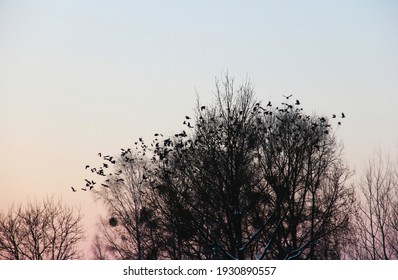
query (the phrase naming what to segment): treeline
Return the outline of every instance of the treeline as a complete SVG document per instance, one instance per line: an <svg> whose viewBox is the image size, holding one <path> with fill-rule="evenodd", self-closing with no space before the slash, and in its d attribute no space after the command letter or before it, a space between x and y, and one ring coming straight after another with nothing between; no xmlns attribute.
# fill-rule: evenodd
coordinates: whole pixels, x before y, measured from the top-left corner
<svg viewBox="0 0 398 280"><path fill-rule="evenodd" d="M361 181L353 183L352 174L342 155L343 149L335 135L336 128L344 124L345 114L341 112L325 116L306 114L298 100L286 95L282 104L263 103L256 98L249 82L235 88L233 80L227 76L217 83L214 103L209 105L197 104L194 116L184 116L185 129L170 136L155 132L153 141L148 143L140 137L131 148L123 148L118 156L99 155L105 160L100 167L85 167L95 178L86 179L87 187L107 208L107 216L102 218L92 245L93 258L100 259L398 259L398 167L378 152L370 161ZM4 234L11 226L10 221L15 215L0 215L0 237L5 241L8 237ZM0 257L12 258L16 255L4 249L7 242L0 241ZM50 259L55 255L45 254Z"/></svg>

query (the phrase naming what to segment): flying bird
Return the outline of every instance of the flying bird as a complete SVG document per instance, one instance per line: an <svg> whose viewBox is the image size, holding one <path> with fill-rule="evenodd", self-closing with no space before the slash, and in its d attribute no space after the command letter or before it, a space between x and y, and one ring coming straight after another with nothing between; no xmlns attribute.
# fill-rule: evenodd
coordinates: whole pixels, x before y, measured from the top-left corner
<svg viewBox="0 0 398 280"><path fill-rule="evenodd" d="M88 190L85 188L81 188L81 190L86 191Z"/></svg>
<svg viewBox="0 0 398 280"><path fill-rule="evenodd" d="M203 110L205 110L206 106L201 106L200 110L201 108L201 112Z"/></svg>
<svg viewBox="0 0 398 280"><path fill-rule="evenodd" d="M86 164L85 169L87 169L91 166L87 165Z"/></svg>
<svg viewBox="0 0 398 280"><path fill-rule="evenodd" d="M98 155L100 158L102 154L100 153L98 153Z"/></svg>
<svg viewBox="0 0 398 280"><path fill-rule="evenodd" d="M185 117L188 121L190 118L189 116L185 116Z"/></svg>
<svg viewBox="0 0 398 280"><path fill-rule="evenodd" d="M288 96L282 95L287 99L289 99L292 95L292 94Z"/></svg>
<svg viewBox="0 0 398 280"><path fill-rule="evenodd" d="M72 191L75 192L76 192L76 189L73 187L71 187Z"/></svg>
<svg viewBox="0 0 398 280"><path fill-rule="evenodd" d="M341 113L341 118L345 118L345 114L343 113Z"/></svg>
<svg viewBox="0 0 398 280"><path fill-rule="evenodd" d="M341 122L339 120L338 125L341 125Z"/></svg>
<svg viewBox="0 0 398 280"><path fill-rule="evenodd" d="M336 118L336 114L334 114L333 113L332 118Z"/></svg>
<svg viewBox="0 0 398 280"><path fill-rule="evenodd" d="M298 100L297 99L295 105L300 105L300 101Z"/></svg>

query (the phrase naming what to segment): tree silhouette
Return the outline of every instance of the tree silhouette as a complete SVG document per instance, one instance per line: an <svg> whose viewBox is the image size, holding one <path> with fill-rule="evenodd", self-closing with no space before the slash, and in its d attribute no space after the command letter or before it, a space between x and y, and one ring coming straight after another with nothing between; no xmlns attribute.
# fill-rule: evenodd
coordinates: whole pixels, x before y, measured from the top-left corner
<svg viewBox="0 0 398 280"><path fill-rule="evenodd" d="M384 157L381 151L375 151L369 160L363 177L359 184L361 203L356 219L357 226L356 231L357 234L350 252L352 258L377 260L380 259L398 259L398 170L397 165L392 162L388 156Z"/></svg>
<svg viewBox="0 0 398 280"><path fill-rule="evenodd" d="M76 259L81 257L81 253L77 247L78 243L84 239L83 230L81 224L81 215L76 209L67 207L62 205L61 201L56 202L52 199L47 199L39 203L29 202L24 208L22 205L10 208L7 214L0 213L0 259L29 260L57 260Z"/></svg>
<svg viewBox="0 0 398 280"><path fill-rule="evenodd" d="M276 108L269 101L265 107L255 97L249 81L235 89L233 80L228 75L221 81L216 81L215 103L210 105L197 104L195 118L186 115L184 122L187 128L168 138L156 136L155 140L147 146L141 137L132 149L122 150L116 169L120 169L119 175L108 176L107 186L96 191L97 197L107 204L109 215L118 219L120 225L113 228L103 222L108 242L114 252L123 252L118 258L215 259L320 259L339 258L343 240L350 231L350 216L353 212L354 191L345 183L350 174L341 157L342 149L334 137L332 125L326 116L305 115L299 100L290 100L291 95L285 96L285 102Z"/></svg>

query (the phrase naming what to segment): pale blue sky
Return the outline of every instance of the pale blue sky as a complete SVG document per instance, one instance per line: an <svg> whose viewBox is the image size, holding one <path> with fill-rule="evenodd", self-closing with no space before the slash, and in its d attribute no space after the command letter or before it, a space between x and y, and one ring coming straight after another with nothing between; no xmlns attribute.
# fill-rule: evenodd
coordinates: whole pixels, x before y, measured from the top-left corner
<svg viewBox="0 0 398 280"><path fill-rule="evenodd" d="M354 168L359 169L375 146L394 152L398 146L398 54L398 1L10 1L0 0L0 192L0 208L5 209L13 201L23 201L28 197L42 197L49 192L62 197L68 202L87 207L92 204L91 196L71 193L70 186L83 186L86 174L83 166L97 161L96 152L115 154L141 136L149 139L154 132L171 133L180 128L184 116L192 113L196 97L195 88L204 103L211 101L214 88L214 78L228 71L239 83L249 76L260 100L277 102L282 101L282 94L293 94L308 112L330 115L344 111L348 118L336 134L344 142L346 159Z"/></svg>

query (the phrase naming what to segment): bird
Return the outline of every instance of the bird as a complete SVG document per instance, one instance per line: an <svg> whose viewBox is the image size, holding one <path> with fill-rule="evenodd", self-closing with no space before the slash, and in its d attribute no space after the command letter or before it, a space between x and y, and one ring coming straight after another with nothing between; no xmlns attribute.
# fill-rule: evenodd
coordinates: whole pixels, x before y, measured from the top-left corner
<svg viewBox="0 0 398 280"><path fill-rule="evenodd" d="M87 169L91 166L87 165L86 164L85 169Z"/></svg>
<svg viewBox="0 0 398 280"><path fill-rule="evenodd" d="M341 118L345 118L345 114L343 113L341 113Z"/></svg>
<svg viewBox="0 0 398 280"><path fill-rule="evenodd" d="M81 190L86 191L88 190L85 188L81 188Z"/></svg>
<svg viewBox="0 0 398 280"><path fill-rule="evenodd" d="M98 156L101 157L101 153L98 153Z"/></svg>
<svg viewBox="0 0 398 280"><path fill-rule="evenodd" d="M71 187L72 191L75 192L76 192L76 189L73 187Z"/></svg>
<svg viewBox="0 0 398 280"><path fill-rule="evenodd" d="M297 99L295 105L300 105L300 101L298 100Z"/></svg>
<svg viewBox="0 0 398 280"><path fill-rule="evenodd" d="M267 105L268 106L270 106L268 107L272 106L271 101L269 101Z"/></svg>
<svg viewBox="0 0 398 280"><path fill-rule="evenodd" d="M91 190L95 187L93 186L91 186L90 185L89 190Z"/></svg>
<svg viewBox="0 0 398 280"><path fill-rule="evenodd" d="M203 110L205 110L206 106L201 106L200 110L201 108L201 112Z"/></svg>
<svg viewBox="0 0 398 280"><path fill-rule="evenodd" d="M336 118L336 114L334 114L333 113L332 118Z"/></svg>
<svg viewBox="0 0 398 280"><path fill-rule="evenodd" d="M338 125L341 125L341 122L339 120Z"/></svg>
<svg viewBox="0 0 398 280"><path fill-rule="evenodd" d="M103 167L106 168L110 167L107 165L109 164L104 163L103 162Z"/></svg>
<svg viewBox="0 0 398 280"><path fill-rule="evenodd" d="M190 118L189 116L185 116L185 117L188 121Z"/></svg>
<svg viewBox="0 0 398 280"><path fill-rule="evenodd" d="M289 99L292 95L292 94L288 96L282 95L287 99Z"/></svg>

